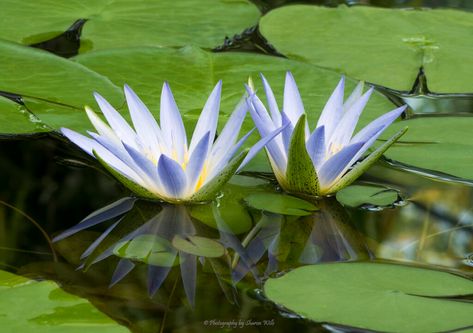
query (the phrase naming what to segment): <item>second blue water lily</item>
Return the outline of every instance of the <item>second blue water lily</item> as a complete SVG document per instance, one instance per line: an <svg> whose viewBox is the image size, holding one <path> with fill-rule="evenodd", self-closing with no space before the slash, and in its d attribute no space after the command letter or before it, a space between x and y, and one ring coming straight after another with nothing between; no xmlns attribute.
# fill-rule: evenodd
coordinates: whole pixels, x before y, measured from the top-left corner
<svg viewBox="0 0 473 333"><path fill-rule="evenodd" d="M250 86L249 89L248 103L252 117L261 135L266 136L277 128L284 127L283 132L265 146L272 168L279 183L286 191L297 194L313 196L325 196L336 192L351 183L365 171L396 141L405 133L406 129L401 130L361 161L357 163L387 127L403 113L406 105L384 114L353 135L359 118L373 91L373 87L363 94L363 83L359 84L348 98L344 101L344 77L339 83L324 107L315 129L310 132L301 98L292 74L287 72L284 91L284 106L280 112L270 85L262 75L262 80L269 107L269 112Z"/></svg>

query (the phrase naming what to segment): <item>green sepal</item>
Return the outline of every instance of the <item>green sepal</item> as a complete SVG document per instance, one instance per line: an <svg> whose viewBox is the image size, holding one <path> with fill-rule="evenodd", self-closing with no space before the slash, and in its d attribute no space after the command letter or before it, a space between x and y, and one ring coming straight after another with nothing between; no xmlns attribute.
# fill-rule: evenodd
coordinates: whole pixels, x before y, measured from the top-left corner
<svg viewBox="0 0 473 333"><path fill-rule="evenodd" d="M206 184L187 200L185 201L192 202L200 202L213 200L218 192L230 179L235 173L238 168L241 164L248 153L249 149L246 149L239 154L240 155L235 156L223 170L208 183Z"/></svg>
<svg viewBox="0 0 473 333"><path fill-rule="evenodd" d="M345 175L337 182L324 194L328 194L335 193L344 188L352 183L373 165L384 153L388 148L392 145L401 137L405 134L408 129L408 126L399 131L383 144L379 147L372 153L366 157L363 161L357 164Z"/></svg>
<svg viewBox="0 0 473 333"><path fill-rule="evenodd" d="M291 193L314 196L319 196L319 186L318 177L314 166L306 148L305 133L306 116L304 113L299 119L292 134L288 154L288 161L286 173L286 190Z"/></svg>
<svg viewBox="0 0 473 333"><path fill-rule="evenodd" d="M145 188L129 179L117 171L101 158L95 150L93 150L93 154L102 166L114 177L121 183L130 190L137 195L143 198L156 200L163 199L156 195L146 189Z"/></svg>

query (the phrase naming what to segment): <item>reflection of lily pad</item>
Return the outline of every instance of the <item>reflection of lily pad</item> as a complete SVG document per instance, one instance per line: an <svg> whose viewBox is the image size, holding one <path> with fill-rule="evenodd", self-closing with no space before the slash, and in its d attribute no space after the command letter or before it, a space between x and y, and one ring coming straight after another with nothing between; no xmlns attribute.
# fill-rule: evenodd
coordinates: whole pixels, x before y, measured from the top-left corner
<svg viewBox="0 0 473 333"><path fill-rule="evenodd" d="M310 215L319 208L308 201L285 194L266 193L250 194L244 199L248 206L263 211L286 215L303 216Z"/></svg>
<svg viewBox="0 0 473 333"><path fill-rule="evenodd" d="M465 302L452 300L452 296L473 294L473 282L465 278L444 272L392 264L364 263L334 263L307 266L296 269L277 279L269 279L265 285L266 295L273 301L309 319L372 330L394 332L433 332L448 331L473 325L473 304Z"/></svg>
<svg viewBox="0 0 473 333"><path fill-rule="evenodd" d="M178 46L193 44L205 47L213 47L222 42L224 37L239 33L244 29L256 24L259 14L257 7L245 0L175 0L72 0L59 4L49 0L39 0L19 3L14 0L3 0L2 5L2 19L0 23L0 37L12 41L29 44L40 42L58 35L79 19L86 19L81 38L84 42L82 48L98 49L140 45L159 46Z"/></svg>
<svg viewBox="0 0 473 333"><path fill-rule="evenodd" d="M114 254L120 257L143 262L149 264L166 267L175 265L176 253L172 251L171 243L167 240L161 237L149 234L147 235L142 235L135 237L131 240L122 242L117 244L114 249Z"/></svg>
<svg viewBox="0 0 473 333"><path fill-rule="evenodd" d="M172 241L173 246L180 251L191 254L197 256L207 257L212 258L221 256L225 253L225 249L222 244L215 240L209 238L197 236L187 236L184 238L179 235L175 235Z"/></svg>
<svg viewBox="0 0 473 333"><path fill-rule="evenodd" d="M466 179L473 180L473 133L471 129L473 128L473 117L421 117L400 122L392 125L383 136L386 138L401 127L408 126L409 130L405 136L397 143L392 146L385 154L387 158L412 166L442 173Z"/></svg>
<svg viewBox="0 0 473 333"><path fill-rule="evenodd" d="M395 203L400 200L399 192L397 190L378 185L373 185L351 185L337 192L336 197L339 202L346 206L353 207L367 206L372 207L379 207L379 208L391 206Z"/></svg>
<svg viewBox="0 0 473 333"><path fill-rule="evenodd" d="M364 80L400 90L410 90L422 65L429 80L429 87L432 91L443 92L470 92L473 73L473 65L471 55L473 51L473 41L471 37L473 26L473 14L452 10L399 10L363 7L364 6L330 8L304 5L283 7L270 12L260 20L260 31L278 51L291 58L304 60L323 67L337 70L360 80Z"/></svg>
<svg viewBox="0 0 473 333"><path fill-rule="evenodd" d="M99 332L103 333L128 332L126 328L118 324L100 312L86 300L73 295L68 294L59 288L54 282L48 281L37 282L0 270L0 326L2 332L24 332L49 333L60 332L81 333L85 331L92 333Z"/></svg>

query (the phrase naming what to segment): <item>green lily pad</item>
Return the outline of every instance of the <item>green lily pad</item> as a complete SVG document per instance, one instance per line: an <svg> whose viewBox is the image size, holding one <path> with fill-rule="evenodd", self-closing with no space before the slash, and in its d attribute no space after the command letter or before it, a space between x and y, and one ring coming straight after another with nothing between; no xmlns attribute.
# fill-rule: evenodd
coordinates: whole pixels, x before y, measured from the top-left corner
<svg viewBox="0 0 473 333"><path fill-rule="evenodd" d="M198 236L190 236L190 235L185 238L179 235L175 235L172 241L172 245L178 250L187 253L197 256L200 256L212 258L220 257L225 254L225 249L222 244L215 240L209 238Z"/></svg>
<svg viewBox="0 0 473 333"><path fill-rule="evenodd" d="M89 122L83 110L84 105L95 105L93 92L97 91L104 95L114 105L119 106L124 102L121 90L106 78L77 63L58 57L46 52L0 40L0 51L2 58L0 65L0 91L12 93L23 96L25 107L37 118L46 125L57 128L63 126L79 130L90 129ZM8 117L10 124L7 133L24 133L23 126L30 126L22 117L10 116L11 110L1 107L0 112L1 117ZM36 132L45 131L42 126L33 130Z"/></svg>
<svg viewBox="0 0 473 333"><path fill-rule="evenodd" d="M62 290L53 281L43 281L39 282L15 275L4 271L0 271L0 324L3 332L24 332L51 333L58 332L83 333L86 326L87 332L94 333L98 332L109 333L130 332L126 328L118 324L100 312L85 299L67 293Z"/></svg>
<svg viewBox="0 0 473 333"><path fill-rule="evenodd" d="M334 263L307 266L296 269L277 279L270 279L265 283L264 290L269 299L308 319L366 329L387 332L433 332L448 331L473 325L473 304L450 299L458 295L473 295L473 281L445 272L394 264L368 263Z"/></svg>
<svg viewBox="0 0 473 333"><path fill-rule="evenodd" d="M168 0L71 0L58 5L56 1L40 0L31 3L25 2L20 5L15 0L4 0L2 4L2 19L0 23L0 38L26 44L31 44L45 41L62 33L78 19L86 19L81 36L81 50L113 48L128 46L179 46L191 44L210 48L222 43L225 36L232 36L251 26L256 24L260 14L256 6L245 0L182 0L178 1Z"/></svg>
<svg viewBox="0 0 473 333"><path fill-rule="evenodd" d="M161 237L154 235L149 234L138 236L130 240L119 243L115 246L113 251L115 255L119 256L119 257L142 262L149 264L167 267L176 265L176 253L172 251L171 243L167 240Z"/></svg>
<svg viewBox="0 0 473 333"><path fill-rule="evenodd" d="M0 131L1 135L32 134L42 132L48 132L49 128L38 119L28 112L26 108L10 100L0 96Z"/></svg>
<svg viewBox="0 0 473 333"><path fill-rule="evenodd" d="M404 126L409 126L409 131L384 154L388 158L397 161L412 167L424 169L428 173L431 171L438 173L442 176L458 177L464 179L473 180L473 170L470 165L473 165L473 134L471 130L473 127L473 117L419 117L393 124L382 137L386 138L395 131Z"/></svg>
<svg viewBox="0 0 473 333"><path fill-rule="evenodd" d="M363 206L375 207L380 208L393 206L396 202L400 200L400 195L397 190L379 185L374 185L370 184L368 185L362 184L364 185L351 185L337 192L336 197L339 202L346 206L357 208Z"/></svg>
<svg viewBox="0 0 473 333"><path fill-rule="evenodd" d="M318 207L308 201L285 194L267 193L249 194L244 200L248 206L263 211L286 215L301 216L309 215L318 210Z"/></svg>
<svg viewBox="0 0 473 333"><path fill-rule="evenodd" d="M301 59L322 67L337 70L357 79L375 83L399 90L410 90L422 65L428 79L430 90L438 92L470 92L473 73L473 64L471 56L473 52L473 41L471 34L473 27L473 14L454 10L437 9L433 10L410 10L371 8L362 6L330 8L304 5L298 5L279 8L270 12L260 20L260 30L263 35L279 52L293 59Z"/></svg>

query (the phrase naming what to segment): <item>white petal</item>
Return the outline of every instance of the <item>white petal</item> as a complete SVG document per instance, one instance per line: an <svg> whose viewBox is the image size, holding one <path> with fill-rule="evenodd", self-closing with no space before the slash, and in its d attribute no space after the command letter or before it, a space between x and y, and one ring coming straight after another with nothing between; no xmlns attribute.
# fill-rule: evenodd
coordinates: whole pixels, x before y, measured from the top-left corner
<svg viewBox="0 0 473 333"><path fill-rule="evenodd" d="M200 141L204 135L208 132L210 133L210 140L214 140L215 135L217 126L220 104L221 91L222 85L222 81L219 81L208 98L197 123L193 134L189 148L189 153L190 155L196 146Z"/></svg>
<svg viewBox="0 0 473 333"><path fill-rule="evenodd" d="M147 107L128 85L125 84L124 89L128 107L129 109L131 118L136 132L141 142L149 151L154 153L154 155L159 155L159 142L158 137L161 131L155 119Z"/></svg>
<svg viewBox="0 0 473 333"><path fill-rule="evenodd" d="M162 89L160 111L160 123L164 139L172 156L175 154L178 161L182 162L183 164L185 155L187 152L187 139L185 130L182 119L168 83L165 82Z"/></svg>
<svg viewBox="0 0 473 333"><path fill-rule="evenodd" d="M316 127L324 126L325 130L326 138L330 138L332 134L339 122L342 116L343 112L343 107L344 85L345 79L343 76L340 81L327 102L321 114Z"/></svg>
<svg viewBox="0 0 473 333"><path fill-rule="evenodd" d="M95 98L101 110L108 122L110 126L121 141L125 142L133 147L137 148L137 138L136 134L130 126L125 120L102 96L97 93L94 93Z"/></svg>

